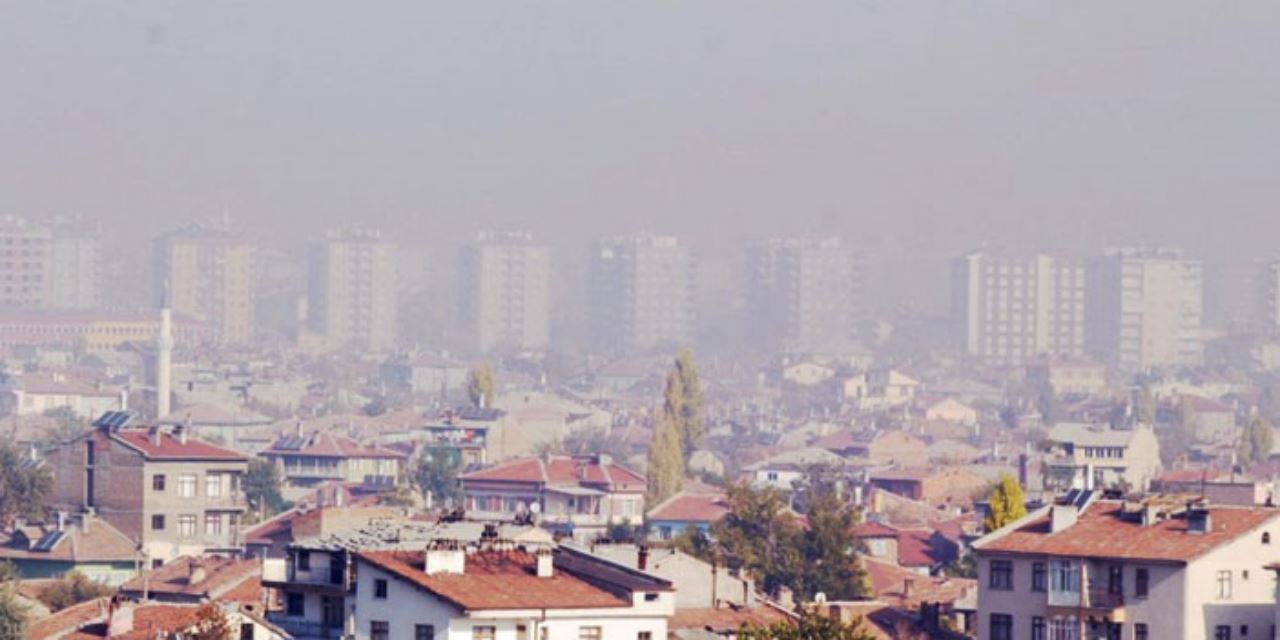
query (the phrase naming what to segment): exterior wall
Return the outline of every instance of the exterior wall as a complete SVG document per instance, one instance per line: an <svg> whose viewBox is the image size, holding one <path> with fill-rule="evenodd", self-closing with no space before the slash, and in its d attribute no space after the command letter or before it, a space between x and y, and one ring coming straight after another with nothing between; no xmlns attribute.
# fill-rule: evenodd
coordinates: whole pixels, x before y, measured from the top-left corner
<svg viewBox="0 0 1280 640"><path fill-rule="evenodd" d="M397 337L398 281L395 245L381 240L377 233L353 232L348 234L336 233L311 248L309 259L308 323L311 329L324 337L329 348L357 347L374 351L384 351L394 346Z"/></svg>
<svg viewBox="0 0 1280 640"><path fill-rule="evenodd" d="M237 487L246 469L246 463L180 462L150 462L145 465L144 476L141 481L143 504L141 523L144 528L142 539L152 559L170 560L180 555L189 554L200 555L211 549L229 549L241 546L240 519L245 509L243 498ZM179 478L185 475L195 476L195 497L181 498L179 491ZM191 535L183 535L179 525L181 516L195 517L195 532ZM209 497L207 479L211 473L219 476L220 496ZM165 491L153 490L153 477L160 474L165 475ZM164 530L156 530L151 527L152 516L163 515L165 522ZM206 518L217 518L220 532L206 530Z"/></svg>
<svg viewBox="0 0 1280 640"><path fill-rule="evenodd" d="M530 234L482 234L478 242L463 253L462 284L464 319L474 334L477 349L482 353L498 349L543 351L548 348L550 340L550 248L534 243Z"/></svg>
<svg viewBox="0 0 1280 640"><path fill-rule="evenodd" d="M1246 534L1191 563L1187 570L1186 605L1183 610L1187 638L1213 638L1216 625L1231 625L1233 638L1240 637L1240 625L1249 625L1249 637L1267 637L1275 616L1276 600L1276 579L1272 572L1262 568L1280 550L1280 517L1275 517L1257 529ZM1232 593L1230 599L1217 598L1217 580L1219 571L1231 571ZM1266 545L1262 544L1262 532L1269 532L1273 543Z"/></svg>
<svg viewBox="0 0 1280 640"><path fill-rule="evenodd" d="M69 409L81 418L94 419L106 412L120 409L120 400L117 394L94 395L31 393L20 391L12 391L12 405L17 415L40 415L48 411L65 408Z"/></svg>
<svg viewBox="0 0 1280 640"><path fill-rule="evenodd" d="M252 341L254 331L255 277L255 250L248 240L233 233L209 229L178 231L160 239L155 248L156 298L166 297L174 312L208 323L220 344L244 345Z"/></svg>
<svg viewBox="0 0 1280 640"><path fill-rule="evenodd" d="M769 349L798 353L822 353L842 347L857 336L862 314L862 266L855 251L837 239L775 238L766 243L750 248L747 255L749 281L747 305L749 330L754 343Z"/></svg>
<svg viewBox="0 0 1280 640"><path fill-rule="evenodd" d="M591 299L593 341L601 348L611 351L647 350L686 343L692 338L694 289L693 262L688 250L674 237L639 235L628 237L606 239L598 243L591 264Z"/></svg>
<svg viewBox="0 0 1280 640"><path fill-rule="evenodd" d="M1095 260L1090 266L1089 285L1090 296L1088 328L1090 347L1098 356L1127 370L1161 366L1194 366L1203 363L1204 349L1201 327L1203 312L1203 276L1201 262L1183 258L1178 251L1166 249L1124 249Z"/></svg>
<svg viewBox="0 0 1280 640"><path fill-rule="evenodd" d="M1015 364L1043 354L1078 356L1084 349L1084 269L1080 261L1054 258L1043 254L1023 256L993 255L979 252L954 260L952 266L952 312L957 344L971 355L993 362Z"/></svg>
<svg viewBox="0 0 1280 640"><path fill-rule="evenodd" d="M137 575L137 566L132 562L105 563L90 562L80 563L26 559L13 559L12 561L22 579L39 579L56 578L74 569L92 580L113 587L120 586Z"/></svg>

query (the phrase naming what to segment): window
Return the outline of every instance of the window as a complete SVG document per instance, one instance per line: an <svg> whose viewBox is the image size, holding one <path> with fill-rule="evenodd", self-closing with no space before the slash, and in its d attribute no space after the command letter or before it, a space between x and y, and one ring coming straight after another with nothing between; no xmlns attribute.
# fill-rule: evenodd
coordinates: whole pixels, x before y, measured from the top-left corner
<svg viewBox="0 0 1280 640"><path fill-rule="evenodd" d="M164 474L157 474L153 476L152 487L154 491L161 492L165 491L166 482L166 478Z"/></svg>
<svg viewBox="0 0 1280 640"><path fill-rule="evenodd" d="M240 625L240 640L255 640L255 627L253 623L244 623Z"/></svg>
<svg viewBox="0 0 1280 640"><path fill-rule="evenodd" d="M990 640L1013 640L1012 631L1013 623L1012 616L1005 614L991 614L990 619L990 624L991 628L989 636Z"/></svg>
<svg viewBox="0 0 1280 640"><path fill-rule="evenodd" d="M305 595L301 593L286 593L286 615L292 617L305 617Z"/></svg>
<svg viewBox="0 0 1280 640"><path fill-rule="evenodd" d="M370 640L390 640L389 622L385 621L375 621L370 621Z"/></svg>
<svg viewBox="0 0 1280 640"><path fill-rule="evenodd" d="M1012 590L1013 574L1012 562L1004 560L994 560L990 562L989 588L1000 590Z"/></svg>
<svg viewBox="0 0 1280 640"><path fill-rule="evenodd" d="M1230 640L1231 636L1231 627L1228 625L1220 625L1215 627L1214 640Z"/></svg>
<svg viewBox="0 0 1280 640"><path fill-rule="evenodd" d="M1032 618L1031 629L1031 640L1046 640L1046 633L1045 618L1037 616Z"/></svg>
<svg viewBox="0 0 1280 640"><path fill-rule="evenodd" d="M496 628L493 626L476 626L472 628L472 640L495 640L496 634Z"/></svg>
<svg viewBox="0 0 1280 640"><path fill-rule="evenodd" d="M1032 565L1032 579L1031 590L1037 592L1043 592L1047 590L1047 574L1045 562L1034 562Z"/></svg>
<svg viewBox="0 0 1280 640"><path fill-rule="evenodd" d="M1217 572L1217 591L1216 595L1217 599L1224 600L1231 599L1232 595L1232 572L1229 570L1222 570Z"/></svg>
<svg viewBox="0 0 1280 640"><path fill-rule="evenodd" d="M579 628L579 640L602 640L602 627L598 626L584 626Z"/></svg>
<svg viewBox="0 0 1280 640"><path fill-rule="evenodd" d="M212 498L221 496L222 482L221 474L208 474L205 476L206 496Z"/></svg>
<svg viewBox="0 0 1280 640"><path fill-rule="evenodd" d="M1049 640L1079 640L1080 636L1080 623L1075 616L1068 616L1066 617L1056 617L1049 621L1048 630Z"/></svg>
<svg viewBox="0 0 1280 640"><path fill-rule="evenodd" d="M310 552L307 550L298 550L296 553L296 565L297 570L308 572L310 571Z"/></svg>
<svg viewBox="0 0 1280 640"><path fill-rule="evenodd" d="M1271 536L1269 532L1263 532L1261 542L1263 545L1267 545L1271 544Z"/></svg>
<svg viewBox="0 0 1280 640"><path fill-rule="evenodd" d="M517 624L515 631L516 640L528 640L528 629L526 625L522 624Z"/></svg>
<svg viewBox="0 0 1280 640"><path fill-rule="evenodd" d="M637 640L652 640L652 632L646 631L642 631L637 633Z"/></svg>
<svg viewBox="0 0 1280 640"><path fill-rule="evenodd" d="M1149 573L1147 568L1139 568L1136 570L1135 591L1135 596L1139 598L1147 598L1149 591Z"/></svg>
<svg viewBox="0 0 1280 640"><path fill-rule="evenodd" d="M1240 625L1240 634L1242 638L1248 637L1248 629L1249 629L1248 625Z"/></svg>
<svg viewBox="0 0 1280 640"><path fill-rule="evenodd" d="M414 627L414 636L415 640L434 640L435 636L434 630L434 626L419 624Z"/></svg>
<svg viewBox="0 0 1280 640"><path fill-rule="evenodd" d="M206 535L221 535L222 531L222 520L219 514L210 513L205 515L204 531Z"/></svg>
<svg viewBox="0 0 1280 640"><path fill-rule="evenodd" d="M1149 640L1149 635L1148 626L1144 623L1137 623L1135 626L1135 640Z"/></svg>
<svg viewBox="0 0 1280 640"><path fill-rule="evenodd" d="M178 493L179 497L186 498L193 498L196 494L196 476L192 474L179 475Z"/></svg>
<svg viewBox="0 0 1280 640"><path fill-rule="evenodd" d="M196 534L196 515L180 515L178 519L178 532L180 537L187 538L193 538Z"/></svg>
<svg viewBox="0 0 1280 640"><path fill-rule="evenodd" d="M165 516L157 514L158 515L152 515L151 520L151 529L155 531L163 531L165 528Z"/></svg>
<svg viewBox="0 0 1280 640"><path fill-rule="evenodd" d="M379 599L386 599L388 596L388 583L386 579L375 579L374 584L374 598Z"/></svg>
<svg viewBox="0 0 1280 640"><path fill-rule="evenodd" d="M1119 565L1110 565L1108 568L1108 594L1120 595L1123 594L1123 567Z"/></svg>

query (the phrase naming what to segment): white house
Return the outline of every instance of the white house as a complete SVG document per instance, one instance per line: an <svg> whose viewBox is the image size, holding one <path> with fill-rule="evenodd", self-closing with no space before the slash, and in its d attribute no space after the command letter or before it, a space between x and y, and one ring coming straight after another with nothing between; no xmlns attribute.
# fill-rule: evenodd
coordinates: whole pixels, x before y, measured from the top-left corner
<svg viewBox="0 0 1280 640"><path fill-rule="evenodd" d="M586 640L658 640L667 638L667 623L675 608L675 590L670 582L578 550L518 547L513 543L495 541L474 546L452 541L435 541L422 551L368 551L355 554L357 582L348 634L359 640L417 639L466 640L536 640L563 638Z"/></svg>

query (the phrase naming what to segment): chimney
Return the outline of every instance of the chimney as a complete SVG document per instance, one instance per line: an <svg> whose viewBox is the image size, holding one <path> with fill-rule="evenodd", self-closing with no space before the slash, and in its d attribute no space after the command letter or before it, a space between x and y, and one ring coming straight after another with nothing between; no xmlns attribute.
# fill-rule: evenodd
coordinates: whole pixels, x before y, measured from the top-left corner
<svg viewBox="0 0 1280 640"><path fill-rule="evenodd" d="M428 544L424 556L424 570L427 575L434 575L443 573L464 574L465 570L466 552L462 542L455 540L435 540Z"/></svg>
<svg viewBox="0 0 1280 640"><path fill-rule="evenodd" d="M87 507L81 517L81 527L82 533L86 535L90 534L92 523L96 515L96 510L92 507Z"/></svg>
<svg viewBox="0 0 1280 640"><path fill-rule="evenodd" d="M1198 534L1204 534L1212 531L1212 524L1210 512L1207 505L1202 504L1198 505L1188 502L1186 515L1187 521L1187 529L1189 533Z"/></svg>
<svg viewBox="0 0 1280 640"><path fill-rule="evenodd" d="M171 354L173 346L173 341L171 327L171 313L168 307L168 293L166 284L165 299L161 313L161 319L157 347L156 375L157 413L156 418L158 422L168 416L170 409L171 379Z"/></svg>
<svg viewBox="0 0 1280 640"><path fill-rule="evenodd" d="M149 428L149 437L150 441L153 446L159 446L161 439L161 433L159 425Z"/></svg>
<svg viewBox="0 0 1280 640"><path fill-rule="evenodd" d="M193 558L189 563L188 567L187 586L193 586L198 585L206 579L207 573L201 560Z"/></svg>
<svg viewBox="0 0 1280 640"><path fill-rule="evenodd" d="M1051 506L1051 533L1057 533L1069 528L1075 524L1079 515L1079 509L1074 505L1055 505Z"/></svg>
<svg viewBox="0 0 1280 640"><path fill-rule="evenodd" d="M904 598L910 598L911 594L913 590L914 582L913 578L908 577L904 579L903 590L903 594Z"/></svg>
<svg viewBox="0 0 1280 640"><path fill-rule="evenodd" d="M536 574L538 578L551 578L554 574L553 556L550 548L542 548L535 552L536 566Z"/></svg>
<svg viewBox="0 0 1280 640"><path fill-rule="evenodd" d="M57 511L57 531L61 532L65 530L66 520L66 512L62 511Z"/></svg>
<svg viewBox="0 0 1280 640"><path fill-rule="evenodd" d="M177 425L174 429L174 434L180 444L186 445L188 441L188 434L189 428L185 425Z"/></svg>
<svg viewBox="0 0 1280 640"><path fill-rule="evenodd" d="M1024 487L1028 486L1029 470L1029 456L1026 452L1019 455L1018 462L1018 478L1020 486Z"/></svg>
<svg viewBox="0 0 1280 640"><path fill-rule="evenodd" d="M646 545L641 545L638 550L637 563L637 569L641 571L646 571L649 558L649 549Z"/></svg>
<svg viewBox="0 0 1280 640"><path fill-rule="evenodd" d="M300 437L304 435L304 429L302 421L298 420L295 425L295 434Z"/></svg>
<svg viewBox="0 0 1280 640"><path fill-rule="evenodd" d="M127 389L120 389L118 396L118 400L119 410L124 411L128 411L128 393Z"/></svg>

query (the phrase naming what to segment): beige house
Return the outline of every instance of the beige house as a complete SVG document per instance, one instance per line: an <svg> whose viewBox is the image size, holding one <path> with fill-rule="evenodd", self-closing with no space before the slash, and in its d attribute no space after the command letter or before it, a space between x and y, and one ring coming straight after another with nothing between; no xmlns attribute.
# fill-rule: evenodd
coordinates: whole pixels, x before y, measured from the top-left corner
<svg viewBox="0 0 1280 640"><path fill-rule="evenodd" d="M1161 470L1159 444L1152 429L1142 424L1131 429L1113 429L1108 426L1077 423L1059 423L1050 430L1049 438L1055 449L1044 457L1045 486L1049 489L1091 489L1125 485L1131 488L1143 489Z"/></svg>
<svg viewBox="0 0 1280 640"><path fill-rule="evenodd" d="M1280 534L1280 512L1266 507L1213 507L1154 499L1138 505L1106 500L1090 503L1086 496L1072 504L1053 504L974 542L979 577L978 639L987 640L1034 638L1078 640L1224 640L1269 637L1275 621L1275 579L1264 567L1278 555L1273 539Z"/></svg>
<svg viewBox="0 0 1280 640"><path fill-rule="evenodd" d="M1073 395L1096 396L1101 395L1107 390L1106 369L1104 365L1088 358L1044 357L1028 364L1026 368L1027 381L1032 386L1038 388L1049 388L1057 395Z"/></svg>
<svg viewBox="0 0 1280 640"><path fill-rule="evenodd" d="M273 462L280 470L288 498L298 495L325 482L336 481L361 484L371 488L390 488L395 486L408 457L407 453L376 446L365 446L350 438L326 432L314 432L308 436L299 429L297 433L282 437L259 455Z"/></svg>
<svg viewBox="0 0 1280 640"><path fill-rule="evenodd" d="M180 556L222 552L238 552L242 545L240 526L245 504L240 482L247 469L247 459L239 454L189 436L183 427L170 430L115 427L101 421L96 429L49 452L48 461L55 472L53 504L77 512L90 510L138 543L141 553L156 565Z"/></svg>
<svg viewBox="0 0 1280 640"><path fill-rule="evenodd" d="M977 410L953 397L947 397L929 404L925 409L925 419L931 421L937 420L966 425L975 425L978 421L978 414Z"/></svg>

